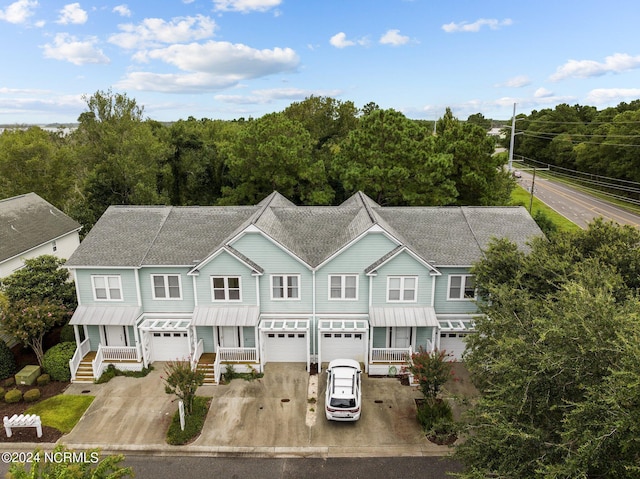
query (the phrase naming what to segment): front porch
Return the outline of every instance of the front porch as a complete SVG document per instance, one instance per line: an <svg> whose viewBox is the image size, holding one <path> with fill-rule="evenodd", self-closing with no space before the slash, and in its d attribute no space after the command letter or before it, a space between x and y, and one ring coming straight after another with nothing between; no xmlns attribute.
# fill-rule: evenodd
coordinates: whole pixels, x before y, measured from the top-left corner
<svg viewBox="0 0 640 479"><path fill-rule="evenodd" d="M250 372L253 370L262 371L257 348L247 347L225 347L217 346L216 352L212 353L208 352L203 352L203 340L199 339L196 350L192 358L192 368L201 370L205 376L204 384L215 385L219 384L222 375L228 364L232 366L235 371L241 373Z"/></svg>
<svg viewBox="0 0 640 479"><path fill-rule="evenodd" d="M97 351L90 351L89 339L85 339L76 350L76 351L69 363L71 374L71 382L92 383L101 376L109 364L113 364L117 369L129 371L141 371L143 367L142 355L139 347L112 347L99 345Z"/></svg>

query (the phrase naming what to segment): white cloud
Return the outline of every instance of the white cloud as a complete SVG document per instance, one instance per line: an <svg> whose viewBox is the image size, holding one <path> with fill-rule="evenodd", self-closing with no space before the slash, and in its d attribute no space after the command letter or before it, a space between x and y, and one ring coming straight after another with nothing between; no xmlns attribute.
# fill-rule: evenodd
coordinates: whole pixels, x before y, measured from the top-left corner
<svg viewBox="0 0 640 479"><path fill-rule="evenodd" d="M125 17L129 17L133 14L129 8L126 4L121 4L113 8L112 12L117 13L121 16Z"/></svg>
<svg viewBox="0 0 640 479"><path fill-rule="evenodd" d="M529 85L531 82L529 78L525 75L521 75L509 79L504 82L494 85L497 87L503 87L520 88Z"/></svg>
<svg viewBox="0 0 640 479"><path fill-rule="evenodd" d="M283 88L277 89L254 90L250 95L216 95L214 98L218 101L235 104L266 104L278 100L287 100L291 101L302 100L311 96L324 96L335 97L342 94L342 90L311 90L295 88Z"/></svg>
<svg viewBox="0 0 640 479"><path fill-rule="evenodd" d="M606 57L603 63L591 60L570 60L566 63L558 68L555 73L551 75L550 80L557 81L569 78L586 78L604 75L608 73L619 73L640 67L640 55L634 56L626 54L617 53Z"/></svg>
<svg viewBox="0 0 640 479"><path fill-rule="evenodd" d="M145 52L144 57L148 60L158 60L175 66L186 73L166 74L157 74L149 72L132 72L118 84L119 88L130 89L177 92L184 91L209 91L221 89L236 85L242 80L262 77L295 70L300 62L297 54L290 48L280 48L257 50L242 44L210 41L204 44L193 43L172 45L166 48L152 50Z"/></svg>
<svg viewBox="0 0 640 479"><path fill-rule="evenodd" d="M63 9L60 11L60 15L56 23L63 24L83 24L88 20L88 15L86 11L81 8L79 3L66 4Z"/></svg>
<svg viewBox="0 0 640 479"><path fill-rule="evenodd" d="M254 11L265 12L272 8L279 6L282 2L282 0L213 0L215 11L232 11L244 13L248 13Z"/></svg>
<svg viewBox="0 0 640 479"><path fill-rule="evenodd" d="M382 44L397 46L403 45L409 42L409 36L404 36L400 34L398 29L393 29L388 31L382 35L379 41Z"/></svg>
<svg viewBox="0 0 640 479"><path fill-rule="evenodd" d="M539 87L534 93L534 98L546 98L554 96L553 92L543 87Z"/></svg>
<svg viewBox="0 0 640 479"><path fill-rule="evenodd" d="M329 43L333 46L340 49L356 45L365 46L369 43L368 39L365 37L355 40L348 40L344 32L339 32L330 38Z"/></svg>
<svg viewBox="0 0 640 479"><path fill-rule="evenodd" d="M616 104L629 99L636 99L640 97L640 88L613 88L607 89L601 88L592 90L587 94L586 101L587 104L602 105L606 105L614 103Z"/></svg>
<svg viewBox="0 0 640 479"><path fill-rule="evenodd" d="M178 44L172 45L166 48L152 50L146 53L148 58L160 60L176 66L182 70L212 73L222 75L238 76L244 78L253 78L280 72L293 70L298 66L299 60L295 51L289 48L279 48L258 50L242 44L234 44L227 42L220 42L210 41L203 44L193 43L184 45Z"/></svg>
<svg viewBox="0 0 640 479"><path fill-rule="evenodd" d="M38 1L34 0L19 0L7 6L4 10L0 10L0 19L14 24L20 24L26 22L27 19L34 14L34 10L38 5Z"/></svg>
<svg viewBox="0 0 640 479"><path fill-rule="evenodd" d="M452 22L448 24L442 25L442 29L447 33L462 32L478 32L482 27L487 26L492 30L496 30L504 26L509 26L513 23L511 19L498 20L496 19L485 19L481 18L472 23L469 23L465 21L458 23Z"/></svg>
<svg viewBox="0 0 640 479"><path fill-rule="evenodd" d="M95 37L90 37L84 41L79 41L75 37L65 33L60 33L55 36L53 44L47 44L43 46L45 58L68 61L76 65L91 64L106 64L111 63L109 59L96 45L99 40Z"/></svg>
<svg viewBox="0 0 640 479"><path fill-rule="evenodd" d="M329 42L333 46L337 48L344 48L355 45L355 41L347 40L345 32L339 32L330 38Z"/></svg>
<svg viewBox="0 0 640 479"><path fill-rule="evenodd" d="M183 43L189 41L207 38L212 36L216 28L215 21L208 17L200 15L193 17L177 17L168 21L158 18L146 18L139 25L129 24L123 24L118 26L122 33L115 34L109 37L108 41L126 49L139 49L158 46L162 44Z"/></svg>

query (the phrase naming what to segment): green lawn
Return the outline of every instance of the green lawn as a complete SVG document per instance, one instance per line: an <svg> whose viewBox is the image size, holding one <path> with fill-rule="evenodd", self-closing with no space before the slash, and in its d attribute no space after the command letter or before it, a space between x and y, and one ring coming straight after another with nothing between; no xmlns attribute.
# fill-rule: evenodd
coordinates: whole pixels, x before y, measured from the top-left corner
<svg viewBox="0 0 640 479"><path fill-rule="evenodd" d="M531 213L533 217L538 211L542 211L556 226L559 231L577 231L581 228L573 223L538 199L534 197L533 201ZM524 205L528 210L530 203L530 193L518 185L511 194L511 203L514 205Z"/></svg>
<svg viewBox="0 0 640 479"><path fill-rule="evenodd" d="M66 395L62 394L44 400L33 406L28 409L24 414L35 414L41 416L42 424L57 429L63 433L69 433L77 423L94 399L94 396L78 395Z"/></svg>

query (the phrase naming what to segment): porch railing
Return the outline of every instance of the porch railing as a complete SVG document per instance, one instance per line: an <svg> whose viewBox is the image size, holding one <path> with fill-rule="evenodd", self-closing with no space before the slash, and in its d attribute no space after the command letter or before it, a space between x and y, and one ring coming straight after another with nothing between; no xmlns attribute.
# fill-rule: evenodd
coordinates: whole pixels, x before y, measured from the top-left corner
<svg viewBox="0 0 640 479"><path fill-rule="evenodd" d="M70 359L69 364L71 375L71 379L72 381L76 379L76 374L81 362L84 357L90 350L90 345L89 338L86 339L80 343L79 347L77 347L71 360Z"/></svg>
<svg viewBox="0 0 640 479"><path fill-rule="evenodd" d="M231 348L219 347L217 351L217 355L216 360L219 356L221 363L238 362L257 362L258 355L257 352L257 348Z"/></svg>
<svg viewBox="0 0 640 479"><path fill-rule="evenodd" d="M99 345L96 355L92 362L93 375L96 379L100 377L104 370L106 362L114 361L137 362L141 360L140 355L140 347L112 346L107 346Z"/></svg>
<svg viewBox="0 0 640 479"><path fill-rule="evenodd" d="M218 383L219 385L222 372L220 366L220 362L221 362L220 358L220 354L216 354L216 356L214 362L214 380L217 385Z"/></svg>
<svg viewBox="0 0 640 479"><path fill-rule="evenodd" d="M412 347L407 348L372 348L371 353L371 363L406 363L411 356L412 352Z"/></svg>
<svg viewBox="0 0 640 479"><path fill-rule="evenodd" d="M196 345L196 349L191 360L191 367L194 372L197 367L198 362L200 358L203 353L204 345L203 339L200 339Z"/></svg>

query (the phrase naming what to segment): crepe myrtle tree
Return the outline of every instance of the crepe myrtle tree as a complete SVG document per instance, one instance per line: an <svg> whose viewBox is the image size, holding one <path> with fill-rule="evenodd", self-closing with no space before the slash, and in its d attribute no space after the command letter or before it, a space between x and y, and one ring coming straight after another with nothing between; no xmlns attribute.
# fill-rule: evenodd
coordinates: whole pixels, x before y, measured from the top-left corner
<svg viewBox="0 0 640 479"><path fill-rule="evenodd" d="M71 313L64 305L58 302L47 300L37 303L21 300L10 304L7 308L0 311L0 323L6 332L20 341L26 346L30 346L36 355L39 365L43 367L43 340L46 333L56 326L63 324L70 317Z"/></svg>
<svg viewBox="0 0 640 479"><path fill-rule="evenodd" d="M167 363L164 371L166 375L161 377L165 385L165 392L168 394L173 394L184 403L185 415L190 415L193 409L193 405L197 390L204 382L204 373L196 369L192 369L190 361L184 360L174 360Z"/></svg>
<svg viewBox="0 0 640 479"><path fill-rule="evenodd" d="M450 362L451 354L443 350L426 351L421 345L417 352L413 353L404 369L415 377L418 382L420 390L427 400L435 400L441 388L447 381L451 379L453 374L452 367L452 363Z"/></svg>

